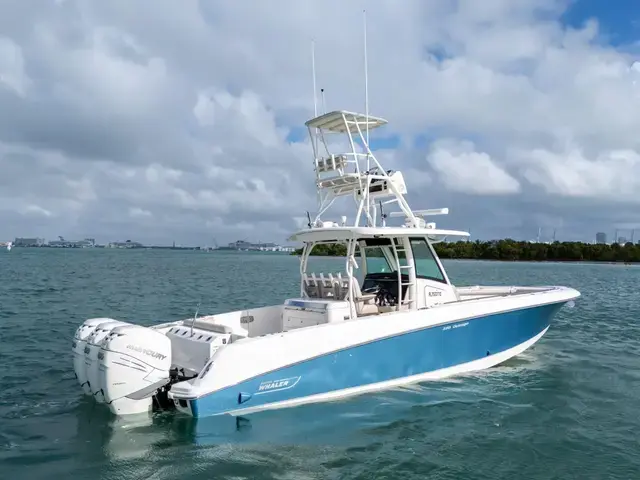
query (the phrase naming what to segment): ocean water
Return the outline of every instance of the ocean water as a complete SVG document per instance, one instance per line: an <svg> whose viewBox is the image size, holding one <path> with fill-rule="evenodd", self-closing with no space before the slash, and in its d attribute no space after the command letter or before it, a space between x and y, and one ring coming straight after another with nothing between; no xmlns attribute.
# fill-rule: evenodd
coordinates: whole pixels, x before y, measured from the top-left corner
<svg viewBox="0 0 640 480"><path fill-rule="evenodd" d="M107 316L143 324L192 317L199 303L199 314L277 303L298 292L298 259L292 256L181 251L140 251L17 249L0 255L0 479L163 479L427 479L640 479L640 328L638 323L640 266L449 261L444 263L455 284L557 284L575 287L583 293L574 308L563 308L542 340L525 354L493 369L463 377L333 402L253 415L239 421L229 417L195 420L170 413L120 421L82 395L73 373L70 341L77 326L88 317ZM342 263L337 259L315 259L329 271L340 271Z"/></svg>

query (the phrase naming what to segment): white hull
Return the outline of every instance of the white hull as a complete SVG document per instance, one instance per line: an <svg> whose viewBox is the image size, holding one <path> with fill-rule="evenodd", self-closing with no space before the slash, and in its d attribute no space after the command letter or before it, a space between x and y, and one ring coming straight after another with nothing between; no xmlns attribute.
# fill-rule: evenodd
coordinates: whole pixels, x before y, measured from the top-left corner
<svg viewBox="0 0 640 480"><path fill-rule="evenodd" d="M74 353L76 373L85 391L119 415L143 413L151 410L154 397L164 386L178 411L192 416L237 415L338 399L492 367L526 350L544 335L555 312L565 303L580 295L575 290L563 287L520 288L469 287L460 289L461 300L419 311L393 312L347 321L339 321L283 331L287 307L282 305L238 311L163 324L148 328L102 319L88 320L77 334ZM170 370L184 369L181 378L171 377ZM85 345L84 363L80 350ZM490 332L483 341L481 332ZM429 353L438 347L437 356Z"/></svg>

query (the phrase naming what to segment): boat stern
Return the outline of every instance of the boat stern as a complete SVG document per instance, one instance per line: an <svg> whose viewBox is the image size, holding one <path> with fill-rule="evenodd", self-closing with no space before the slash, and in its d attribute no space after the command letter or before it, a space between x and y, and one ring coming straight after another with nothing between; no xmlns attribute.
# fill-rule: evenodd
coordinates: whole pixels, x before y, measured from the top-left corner
<svg viewBox="0 0 640 480"><path fill-rule="evenodd" d="M168 397L172 400L177 411L184 414L194 417L198 417L197 398L196 392L194 391L193 384L193 379L173 384L168 393Z"/></svg>

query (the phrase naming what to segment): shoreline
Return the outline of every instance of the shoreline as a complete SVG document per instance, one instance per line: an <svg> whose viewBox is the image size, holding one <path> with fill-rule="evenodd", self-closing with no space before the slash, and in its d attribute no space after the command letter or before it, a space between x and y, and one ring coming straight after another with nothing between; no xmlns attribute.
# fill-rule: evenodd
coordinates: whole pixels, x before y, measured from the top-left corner
<svg viewBox="0 0 640 480"><path fill-rule="evenodd" d="M434 248L440 260L461 260L546 263L544 262L572 263L627 264L640 263L640 244L627 243L623 245L617 244L598 244L574 242L534 243L507 239L500 240L468 242L464 241L434 244ZM346 255L346 250L343 245L336 244L329 248L323 244L315 247L312 253L313 257L330 256L341 256ZM293 254L300 255L302 249L297 249Z"/></svg>

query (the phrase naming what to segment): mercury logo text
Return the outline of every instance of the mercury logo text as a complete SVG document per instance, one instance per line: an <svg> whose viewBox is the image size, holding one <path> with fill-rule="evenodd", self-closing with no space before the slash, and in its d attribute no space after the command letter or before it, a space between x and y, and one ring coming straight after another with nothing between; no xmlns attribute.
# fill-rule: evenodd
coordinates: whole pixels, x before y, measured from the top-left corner
<svg viewBox="0 0 640 480"><path fill-rule="evenodd" d="M135 345L127 345L127 349L133 350L144 354L156 359L164 360L167 356L158 352Z"/></svg>

